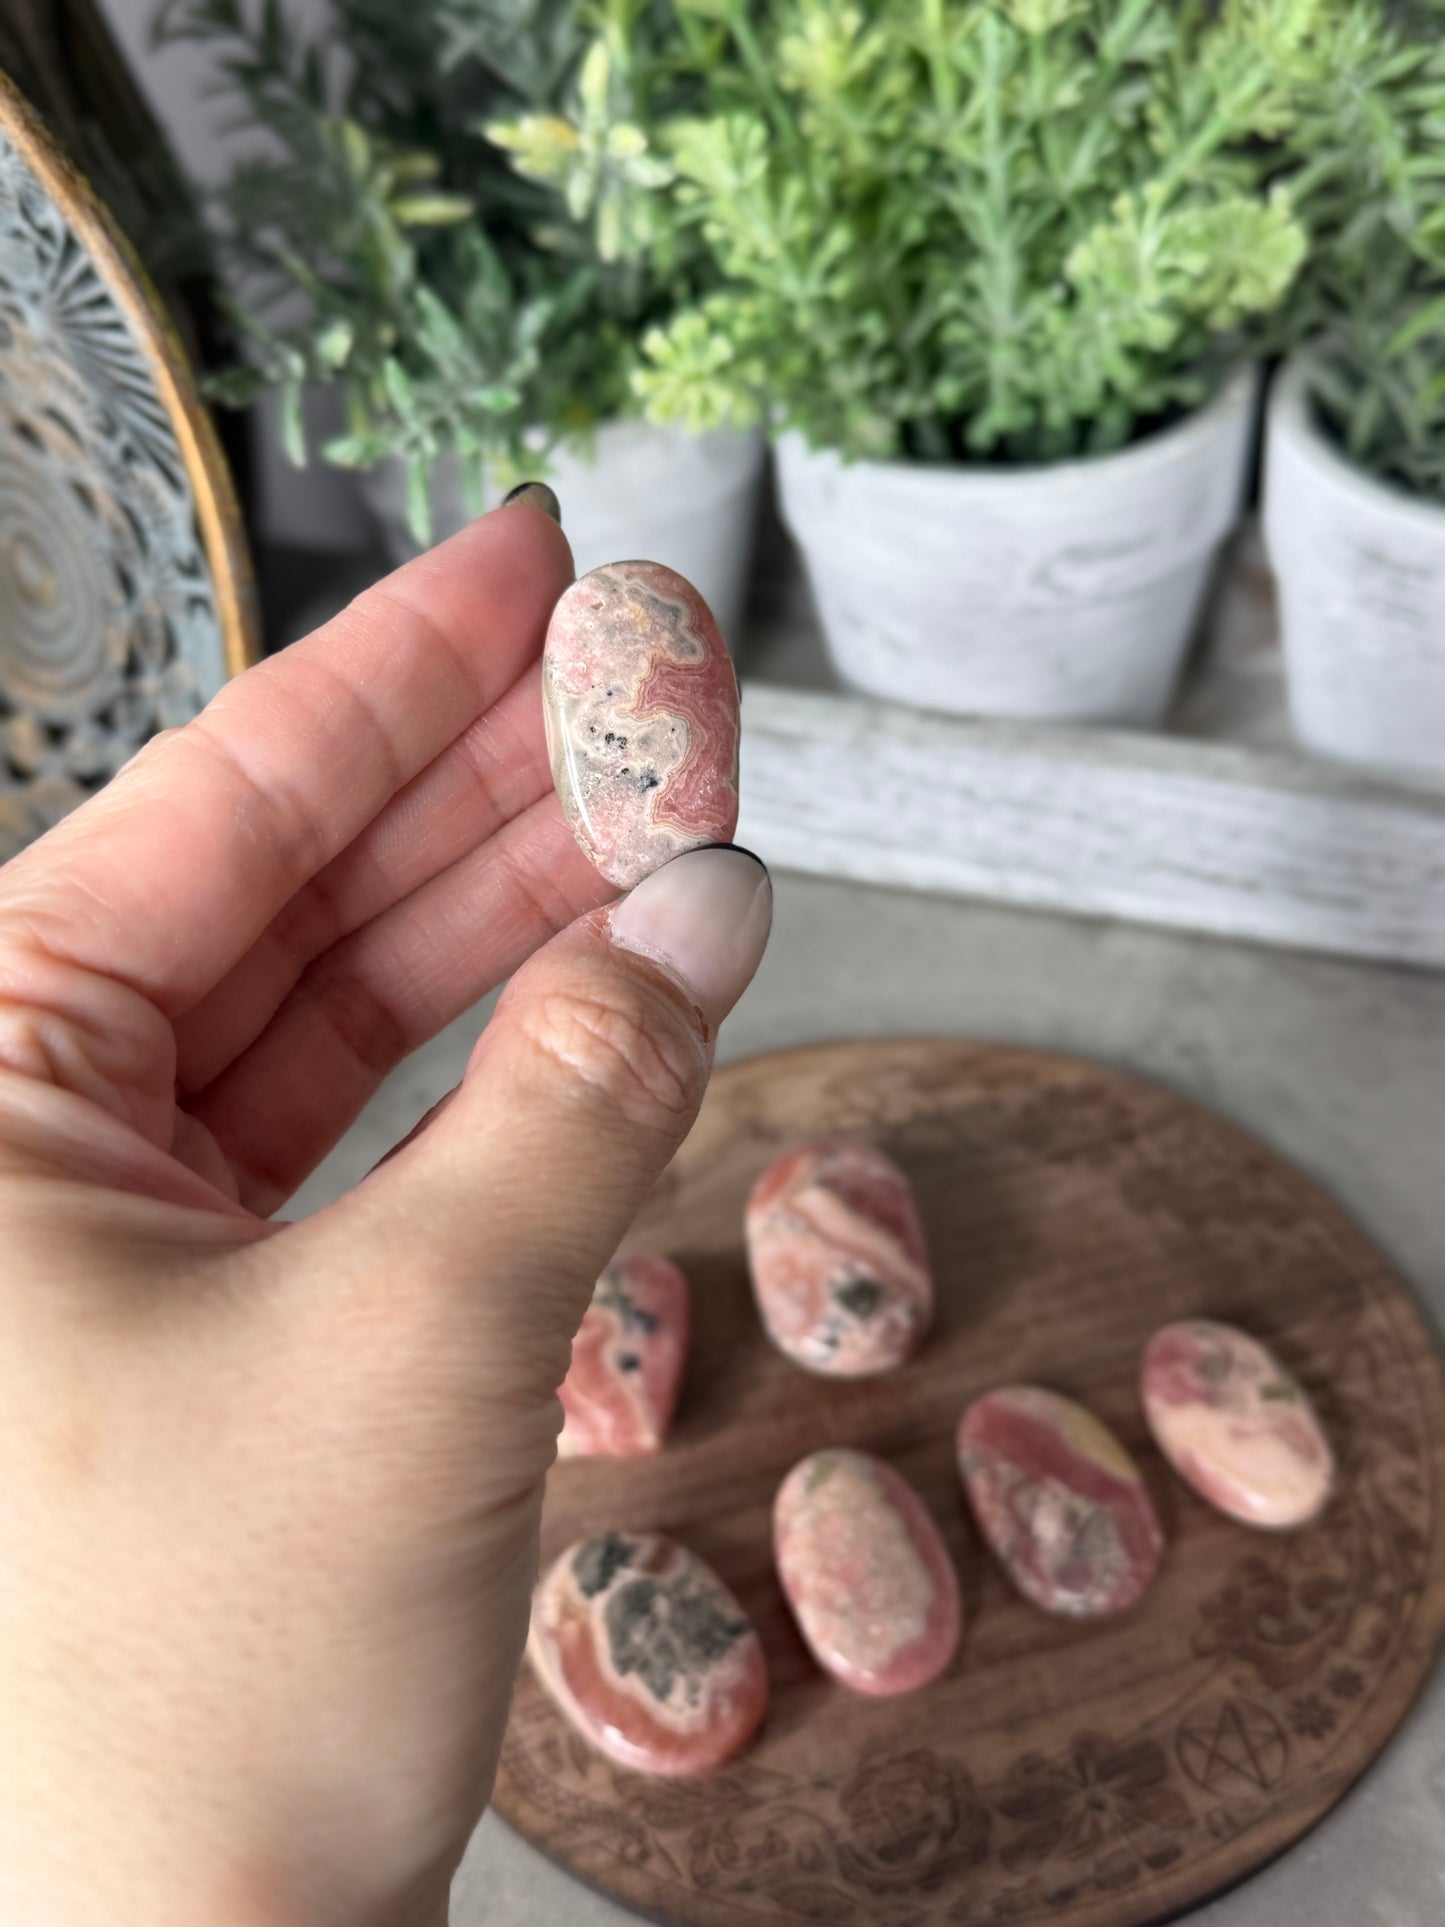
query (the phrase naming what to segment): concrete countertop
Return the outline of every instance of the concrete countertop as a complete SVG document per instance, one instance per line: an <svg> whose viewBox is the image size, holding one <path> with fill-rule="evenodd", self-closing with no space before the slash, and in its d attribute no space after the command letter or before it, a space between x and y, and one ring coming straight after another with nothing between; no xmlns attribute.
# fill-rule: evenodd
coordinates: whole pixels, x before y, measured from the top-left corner
<svg viewBox="0 0 1445 1927"><path fill-rule="evenodd" d="M1134 1071L1196 1099L1252 1131L1330 1189L1418 1290L1438 1328L1445 1324L1445 977L1345 964L1111 924L1094 924L778 875L775 936L759 978L721 1035L722 1059L818 1039L944 1032L1072 1051ZM1196 1927L1428 1927L1445 1917L1445 1679L1440 1673L1377 1768L1313 1834L1256 1879L1190 1917ZM490 1816L477 1833L454 1888L453 1927L620 1927L633 1916L573 1881ZM399 1070L297 1200L296 1211L313 1208L359 1177L458 1076L487 1011L482 1005Z"/></svg>

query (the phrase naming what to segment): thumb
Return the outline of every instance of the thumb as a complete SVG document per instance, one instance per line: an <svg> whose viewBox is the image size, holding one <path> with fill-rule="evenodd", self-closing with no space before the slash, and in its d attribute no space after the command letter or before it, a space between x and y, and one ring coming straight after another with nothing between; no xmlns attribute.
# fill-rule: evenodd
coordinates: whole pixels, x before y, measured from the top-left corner
<svg viewBox="0 0 1445 1927"><path fill-rule="evenodd" d="M366 1221L357 1231L367 1248L405 1252L404 1272L415 1288L440 1289L486 1349L493 1386L506 1371L517 1394L552 1394L566 1370L570 1342L597 1277L694 1121L706 1087L717 1028L750 982L767 943L773 899L767 870L756 857L730 845L680 855L647 878L624 900L568 926L516 973L474 1051L463 1084L434 1119L336 1209Z"/></svg>

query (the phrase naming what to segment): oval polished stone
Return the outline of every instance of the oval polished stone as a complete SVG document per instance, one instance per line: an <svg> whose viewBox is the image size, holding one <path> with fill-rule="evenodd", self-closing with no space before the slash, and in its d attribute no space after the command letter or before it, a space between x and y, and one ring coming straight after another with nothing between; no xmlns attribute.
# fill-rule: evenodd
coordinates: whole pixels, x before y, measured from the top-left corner
<svg viewBox="0 0 1445 1927"><path fill-rule="evenodd" d="M689 1338L689 1299L686 1278L674 1264L658 1254L639 1252L615 1260L601 1276L573 1343L570 1367L559 1393L565 1417L558 1445L559 1457L588 1456L629 1457L656 1452L666 1435L680 1391Z"/></svg>
<svg viewBox="0 0 1445 1927"><path fill-rule="evenodd" d="M921 1222L908 1180L882 1151L869 1143L838 1139L805 1144L781 1156L755 1181L746 1208L746 1235L750 1267L761 1317L773 1342L798 1365L818 1374L853 1377L888 1371L912 1355L927 1332L932 1317L933 1287Z"/></svg>
<svg viewBox="0 0 1445 1927"><path fill-rule="evenodd" d="M936 1525L919 1495L890 1465L864 1452L831 1448L809 1455L791 1470L778 1491L774 1508L774 1547L779 1576L803 1636L821 1666L857 1692L877 1697L906 1693L931 1681L946 1669L956 1649L961 1628L957 1577Z"/></svg>
<svg viewBox="0 0 1445 1927"><path fill-rule="evenodd" d="M979 1529L1012 1582L1028 1600L1048 1612L1088 1619L1120 1612L1141 1597L1156 1572L1164 1541L1154 1507L1135 1463L1109 1429L1075 1402L1040 1387L1011 1387L989 1392L966 1409L957 1431L960 1468Z"/></svg>
<svg viewBox="0 0 1445 1927"><path fill-rule="evenodd" d="M584 1736L621 1764L651 1773L682 1777L705 1773L734 1755L751 1736L767 1707L768 1683L762 1648L752 1624L736 1599L701 1559L662 1535L611 1532L574 1544L549 1568L534 1597L528 1652L541 1682Z"/></svg>
<svg viewBox="0 0 1445 1927"><path fill-rule="evenodd" d="M1331 1494L1335 1471L1332 1451L1306 1395L1264 1346L1237 1328L1209 1320L1188 1320L1165 1326L1152 1337L1142 1359L1140 1386L1145 1413L1157 1443L1176 1470L1204 1499L1239 1522L1275 1529L1298 1527L1317 1517Z"/></svg>
<svg viewBox="0 0 1445 1927"><path fill-rule="evenodd" d="M708 607L685 579L659 563L625 561L605 565L580 578L560 598L551 617L543 654L542 689L550 763L564 816L584 851L606 879L625 891L685 849L731 840L738 816L739 697L732 661Z"/></svg>

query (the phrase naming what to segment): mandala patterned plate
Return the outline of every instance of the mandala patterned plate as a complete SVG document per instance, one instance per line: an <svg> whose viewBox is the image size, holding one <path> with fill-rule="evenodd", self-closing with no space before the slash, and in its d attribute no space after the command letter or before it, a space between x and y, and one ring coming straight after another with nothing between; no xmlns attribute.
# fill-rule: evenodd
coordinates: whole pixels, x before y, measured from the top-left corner
<svg viewBox="0 0 1445 1927"><path fill-rule="evenodd" d="M136 263L89 190L58 153L14 88L0 76L0 862L97 789L156 730L187 720L255 653L252 597L240 526L221 455L169 328Z"/></svg>
<svg viewBox="0 0 1445 1927"><path fill-rule="evenodd" d="M551 1475L542 1556L603 1525L668 1531L705 1558L741 1600L763 1637L774 1689L762 1737L735 1765L699 1783L658 1782L611 1766L575 1736L526 1673L517 1690L495 1802L512 1825L591 1882L651 1917L684 1923L846 1923L849 1927L1144 1926L1203 1902L1287 1848L1328 1811L1385 1745L1428 1674L1445 1614L1445 1385L1416 1304L1341 1212L1296 1171L1233 1129L1158 1089L1074 1060L938 1039L820 1047L754 1059L719 1072L700 1123L636 1226L636 1242L674 1257L693 1286L694 1356L669 1446L651 1462L570 1461ZM787 1145L828 1131L870 1134L915 1182L938 1278L938 1324L916 1361L889 1378L834 1382L797 1372L763 1338L751 1301L741 1241L742 1206L755 1175ZM935 1686L900 1700L863 1700L825 1677L806 1655L769 1563L769 1505L787 1467L820 1444L855 1444L890 1459L926 1498L961 1574L965 1628L957 1659ZM1070 1623L1030 1609L989 1562L968 1519L954 1464L953 1431L961 1407L991 1385L1039 1381L1084 1402L1113 1428L1144 1471L1170 1542L1156 1582L1140 1604L1113 1622ZM1288 1537L1252 1531L1209 1509L1170 1472L1151 1443L1136 1394L1137 1360L1158 1324L1199 1313L1257 1332L1309 1391L1340 1456L1339 1491L1316 1526Z"/></svg>

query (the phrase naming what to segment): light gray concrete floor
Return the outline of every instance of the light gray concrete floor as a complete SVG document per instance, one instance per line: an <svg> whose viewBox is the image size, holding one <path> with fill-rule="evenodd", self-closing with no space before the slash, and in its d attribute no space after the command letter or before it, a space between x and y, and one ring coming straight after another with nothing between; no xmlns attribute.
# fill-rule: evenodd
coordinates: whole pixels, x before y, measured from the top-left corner
<svg viewBox="0 0 1445 1927"><path fill-rule="evenodd" d="M777 878L776 934L758 980L721 1035L722 1058L818 1039L945 1032L1068 1050L1130 1069L1199 1100L1253 1131L1325 1184L1355 1215L1445 1324L1445 978L1352 965L1107 924L1092 924L782 875ZM1395 1744L1367 1779L1315 1833L1258 1878L1195 1915L1196 1927L1430 1927L1445 1920L1445 1688L1438 1677ZM573 1882L490 1817L477 1834L455 1886L454 1927L617 1927L632 1916ZM487 1012L485 1005L457 1023L398 1072L297 1200L296 1211L314 1207L360 1176L458 1076Z"/></svg>

